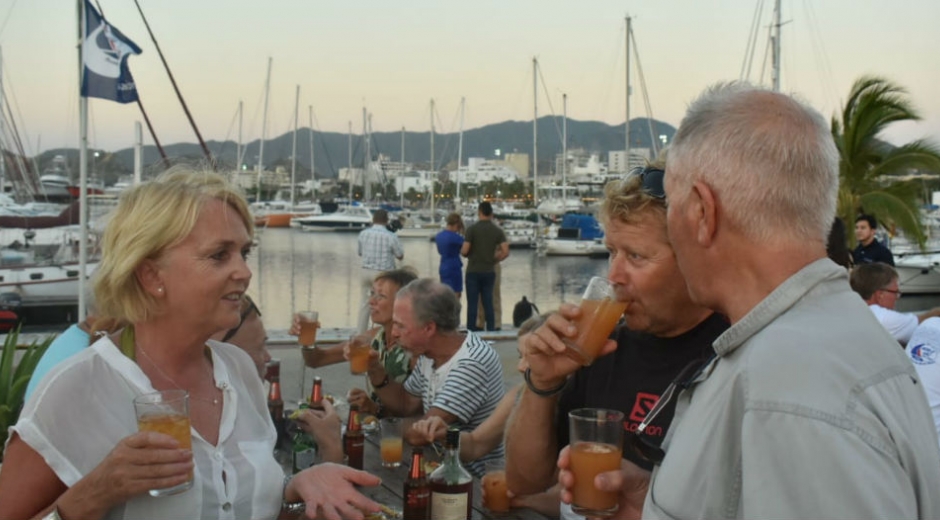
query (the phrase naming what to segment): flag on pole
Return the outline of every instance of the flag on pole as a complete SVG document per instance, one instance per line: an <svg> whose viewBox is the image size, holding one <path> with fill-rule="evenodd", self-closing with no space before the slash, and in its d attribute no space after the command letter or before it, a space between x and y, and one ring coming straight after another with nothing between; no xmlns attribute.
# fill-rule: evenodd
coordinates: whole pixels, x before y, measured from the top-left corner
<svg viewBox="0 0 940 520"><path fill-rule="evenodd" d="M141 54L141 49L115 27L111 25L97 12L89 1L85 0L85 35L82 47L83 73L81 87L81 97L94 97L111 100L121 103L130 103L138 100L137 90L127 64L127 58L132 54Z"/></svg>

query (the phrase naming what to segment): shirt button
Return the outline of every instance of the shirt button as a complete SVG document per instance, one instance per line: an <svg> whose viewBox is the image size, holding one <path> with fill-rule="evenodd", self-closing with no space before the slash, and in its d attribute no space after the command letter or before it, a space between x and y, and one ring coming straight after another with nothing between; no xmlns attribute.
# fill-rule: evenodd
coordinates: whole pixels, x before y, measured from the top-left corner
<svg viewBox="0 0 940 520"><path fill-rule="evenodd" d="M219 460L222 460L223 458L223 454L220 452L216 452L215 454L215 458Z"/></svg>
<svg viewBox="0 0 940 520"><path fill-rule="evenodd" d="M222 507L223 510L227 512L231 510L232 506L230 502L226 502Z"/></svg>

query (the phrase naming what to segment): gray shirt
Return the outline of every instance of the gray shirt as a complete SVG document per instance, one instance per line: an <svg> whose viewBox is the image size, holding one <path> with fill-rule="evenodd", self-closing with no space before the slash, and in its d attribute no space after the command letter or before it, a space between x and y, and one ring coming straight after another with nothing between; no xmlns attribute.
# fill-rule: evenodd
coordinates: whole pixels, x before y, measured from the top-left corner
<svg viewBox="0 0 940 520"><path fill-rule="evenodd" d="M668 456L654 471L642 518L940 518L940 452L925 396L910 361L849 286L846 271L825 258L807 266L786 281L714 342L717 357L706 370L697 384L680 395L673 425L663 445Z"/></svg>

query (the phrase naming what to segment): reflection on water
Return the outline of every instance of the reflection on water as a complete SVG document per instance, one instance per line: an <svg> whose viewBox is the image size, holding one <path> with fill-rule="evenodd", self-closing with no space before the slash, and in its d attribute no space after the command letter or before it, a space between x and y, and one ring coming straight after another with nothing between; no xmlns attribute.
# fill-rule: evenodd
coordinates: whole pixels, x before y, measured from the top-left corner
<svg viewBox="0 0 940 520"><path fill-rule="evenodd" d="M254 275L249 292L261 308L266 326L272 329L289 328L292 310L318 310L323 327L352 327L356 321L361 298L358 280L360 262L357 252L357 234L331 232L309 233L286 229L267 229L259 234L259 245L249 260ZM543 312L555 309L563 302L577 303L590 278L607 273L607 260L581 257L539 257L533 249L514 250L502 264L502 323L511 327L513 306L524 295ZM421 276L438 277L439 256L433 243L424 239L401 239L405 250L403 265L414 267ZM467 318L464 310L461 318Z"/></svg>

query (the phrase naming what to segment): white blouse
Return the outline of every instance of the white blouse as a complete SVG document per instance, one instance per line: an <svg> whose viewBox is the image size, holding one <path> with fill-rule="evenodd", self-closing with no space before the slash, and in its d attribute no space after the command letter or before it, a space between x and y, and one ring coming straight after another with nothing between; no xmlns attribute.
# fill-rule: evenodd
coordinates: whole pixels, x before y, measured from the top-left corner
<svg viewBox="0 0 940 520"><path fill-rule="evenodd" d="M151 518L248 519L275 518L280 510L283 487L283 471L273 456L276 435L255 366L247 354L233 345L209 341L216 386L224 392L218 446L213 446L192 429L192 448L195 463L194 486L189 490L173 496L154 498L145 493L111 509L105 518L110 520ZM146 375L105 336L81 353L59 364L44 378L25 407L13 430L31 447L41 455L64 484L71 486L95 468L120 440L138 431L132 399L138 395L155 391Z"/></svg>

